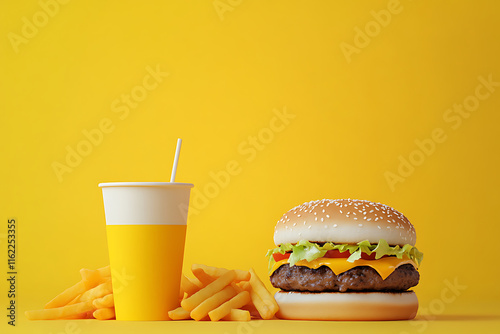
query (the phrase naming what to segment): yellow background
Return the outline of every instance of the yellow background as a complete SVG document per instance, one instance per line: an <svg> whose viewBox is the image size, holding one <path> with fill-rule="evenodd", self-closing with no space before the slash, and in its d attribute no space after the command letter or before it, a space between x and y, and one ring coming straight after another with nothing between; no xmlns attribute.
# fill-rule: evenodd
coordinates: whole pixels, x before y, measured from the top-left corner
<svg viewBox="0 0 500 334"><path fill-rule="evenodd" d="M472 101L481 76L500 83L500 7L495 1L401 1L388 24L377 26L372 11L388 10L388 1L220 1L228 6L220 18L213 1L74 1L60 5L44 23L41 1L3 1L0 7L0 125L2 168L1 220L2 263L6 263L5 240L7 218L16 217L18 226L18 331L68 333L67 322L27 322L23 310L39 308L59 292L77 281L80 267L96 268L108 264L102 195L96 184L107 181L168 181L177 137L184 139L176 181L194 183L186 246L184 270L194 262L241 269L254 267L262 278L266 278L266 249L274 247L272 236L275 222L292 206L322 198L357 198L383 202L403 212L417 228L417 246L425 255L417 292L421 303L420 318L426 332L496 326L500 293L497 283L498 222L500 87L496 87L455 130L444 118L449 107ZM81 332L111 331L120 328L162 330L244 331L236 324L116 324L85 321L76 323ZM446 136L410 175L390 189L385 172L397 173L401 157L418 156L416 140L426 140L439 127ZM58 178L53 167L54 162L66 164L67 146L75 150L86 138L82 131L95 129L108 119L112 126L71 171ZM139 93L149 69L158 68L168 74L123 118L122 94ZM291 328L367 329L367 324L273 322L258 323L253 332ZM411 322L369 324L371 330L424 332ZM447 281L466 286L451 303L442 301ZM13 46L12 35L22 36L26 20L41 26L20 44ZM238 171L215 187L214 176L236 160ZM294 115L279 131L270 130L278 111ZM347 58L341 49L349 44L358 50ZM0 293L4 310L7 287L3 278ZM252 137L259 137L258 150L251 156ZM369 41L356 36L369 27ZM0 328L7 328L4 316Z"/></svg>

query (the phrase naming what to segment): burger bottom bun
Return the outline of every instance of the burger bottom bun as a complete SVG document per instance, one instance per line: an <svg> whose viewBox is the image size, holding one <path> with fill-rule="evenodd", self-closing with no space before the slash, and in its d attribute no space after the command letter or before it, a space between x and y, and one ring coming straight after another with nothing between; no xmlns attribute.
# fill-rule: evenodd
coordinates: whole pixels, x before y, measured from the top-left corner
<svg viewBox="0 0 500 334"><path fill-rule="evenodd" d="M328 320L351 321L396 320L409 320L415 318L418 308L418 300L414 291L398 292L354 292L350 293L336 292L311 293L303 292L288 292L280 291L275 294L275 298L280 308L277 314L278 318L284 319L307 320Z"/></svg>

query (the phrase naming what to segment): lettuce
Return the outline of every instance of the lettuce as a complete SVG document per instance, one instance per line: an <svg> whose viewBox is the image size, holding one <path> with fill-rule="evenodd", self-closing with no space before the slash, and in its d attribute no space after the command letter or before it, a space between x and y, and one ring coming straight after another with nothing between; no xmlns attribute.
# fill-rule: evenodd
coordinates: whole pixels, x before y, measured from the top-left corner
<svg viewBox="0 0 500 334"><path fill-rule="evenodd" d="M381 239L377 244L371 244L367 239L356 244L342 244L326 243L321 246L316 243L312 243L306 240L302 240L295 244L288 243L282 244L276 248L268 250L266 255L269 261L268 266L270 272L275 262L273 255L277 253L283 254L291 252L288 263L293 267L298 261L305 260L310 262L325 255L328 250L338 250L343 253L347 251L351 254L346 260L351 263L361 258L362 253L369 255L375 252L375 259L379 259L385 255L391 256L395 256L400 259L405 255L420 266L424 255L414 246L406 244L401 247L398 245L394 246L390 246L385 240Z"/></svg>

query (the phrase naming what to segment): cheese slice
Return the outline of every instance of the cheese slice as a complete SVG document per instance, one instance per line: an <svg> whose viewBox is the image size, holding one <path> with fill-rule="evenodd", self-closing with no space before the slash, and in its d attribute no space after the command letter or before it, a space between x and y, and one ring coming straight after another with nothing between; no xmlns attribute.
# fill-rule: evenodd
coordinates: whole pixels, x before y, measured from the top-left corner
<svg viewBox="0 0 500 334"><path fill-rule="evenodd" d="M312 269L316 269L322 266L327 266L337 275L358 266L368 266L376 270L384 280L398 267L405 264L411 264L414 268L418 270L417 264L406 256L399 260L397 257L386 257L376 260L368 260L360 259L353 262L348 262L346 258L319 258L310 262L305 260L298 261L294 265L301 266L305 266ZM271 274L282 265L288 263L288 258L275 263L272 267Z"/></svg>

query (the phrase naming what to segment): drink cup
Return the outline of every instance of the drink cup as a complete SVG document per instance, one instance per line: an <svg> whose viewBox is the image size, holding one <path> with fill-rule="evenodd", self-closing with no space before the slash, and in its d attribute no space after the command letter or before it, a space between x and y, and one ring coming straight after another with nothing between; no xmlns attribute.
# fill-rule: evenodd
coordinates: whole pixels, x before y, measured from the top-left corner
<svg viewBox="0 0 500 334"><path fill-rule="evenodd" d="M109 256L111 269L116 320L169 320L167 312L179 306L179 295L190 192L194 184L170 182L117 182L99 184L103 193Z"/></svg>

